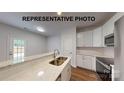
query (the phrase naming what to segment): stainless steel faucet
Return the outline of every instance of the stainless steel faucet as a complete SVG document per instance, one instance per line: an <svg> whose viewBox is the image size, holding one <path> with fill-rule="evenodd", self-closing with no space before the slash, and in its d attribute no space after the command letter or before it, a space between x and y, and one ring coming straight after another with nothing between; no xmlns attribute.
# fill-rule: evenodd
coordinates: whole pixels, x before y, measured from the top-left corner
<svg viewBox="0 0 124 93"><path fill-rule="evenodd" d="M54 52L54 60L56 59L57 53L59 56L60 53L58 49L55 49Z"/></svg>

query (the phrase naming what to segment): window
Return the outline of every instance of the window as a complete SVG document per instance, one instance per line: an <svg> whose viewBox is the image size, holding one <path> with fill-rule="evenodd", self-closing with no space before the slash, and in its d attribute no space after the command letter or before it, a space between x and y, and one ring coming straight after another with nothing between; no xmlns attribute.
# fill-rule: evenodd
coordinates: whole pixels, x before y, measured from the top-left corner
<svg viewBox="0 0 124 93"><path fill-rule="evenodd" d="M25 41L23 40L14 40L13 45L13 57L14 63L18 63L24 61L25 49Z"/></svg>

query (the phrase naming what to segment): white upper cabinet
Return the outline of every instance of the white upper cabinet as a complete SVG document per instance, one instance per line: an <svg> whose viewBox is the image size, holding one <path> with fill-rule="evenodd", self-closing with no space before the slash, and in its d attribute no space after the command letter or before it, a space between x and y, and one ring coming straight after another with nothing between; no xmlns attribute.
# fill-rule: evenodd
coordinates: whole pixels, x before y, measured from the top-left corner
<svg viewBox="0 0 124 93"><path fill-rule="evenodd" d="M103 43L102 36L103 33L102 32L102 27L98 27L100 28L95 28L97 29L93 30L93 47L103 47L103 44L102 41Z"/></svg>
<svg viewBox="0 0 124 93"><path fill-rule="evenodd" d="M103 35L102 36L103 40L102 43L103 41L103 46L106 47L104 43L105 41L105 36L109 35L110 34L114 33L114 22L113 21L109 21L102 26L103 31Z"/></svg>
<svg viewBox="0 0 124 93"><path fill-rule="evenodd" d="M110 34L114 32L114 24L120 17L124 15L124 13L116 13L113 17L108 20L103 26L103 36L109 35Z"/></svg>
<svg viewBox="0 0 124 93"><path fill-rule="evenodd" d="M92 31L87 31L83 33L83 39L84 45L82 46L87 47L92 47L92 40L93 34L92 36Z"/></svg>
<svg viewBox="0 0 124 93"><path fill-rule="evenodd" d="M103 47L103 39L102 35L103 35L102 31L102 27L101 27L94 29L95 30L81 32L77 33L77 47Z"/></svg>
<svg viewBox="0 0 124 93"><path fill-rule="evenodd" d="M88 31L77 33L77 47L106 47L104 43L105 36L109 35L110 34L114 33L114 24L120 17L124 15L124 13L116 13L116 15L111 18L102 26L90 31Z"/></svg>
<svg viewBox="0 0 124 93"><path fill-rule="evenodd" d="M83 32L79 32L81 33L77 33L77 39L76 37L77 41L77 47L82 47L84 45L83 38Z"/></svg>
<svg viewBox="0 0 124 93"><path fill-rule="evenodd" d="M83 31L85 32L81 32L77 33L77 47L92 47L92 38L93 34L92 36L92 31Z"/></svg>
<svg viewBox="0 0 124 93"><path fill-rule="evenodd" d="M107 35L114 33L114 24L118 19L124 15L124 13L116 13L113 17L108 20L102 27L103 31L103 44L105 48L106 46L104 44L104 37Z"/></svg>
<svg viewBox="0 0 124 93"><path fill-rule="evenodd" d="M113 22L110 21L106 23L103 25L103 36L109 35L110 34L114 32L114 22L112 21Z"/></svg>

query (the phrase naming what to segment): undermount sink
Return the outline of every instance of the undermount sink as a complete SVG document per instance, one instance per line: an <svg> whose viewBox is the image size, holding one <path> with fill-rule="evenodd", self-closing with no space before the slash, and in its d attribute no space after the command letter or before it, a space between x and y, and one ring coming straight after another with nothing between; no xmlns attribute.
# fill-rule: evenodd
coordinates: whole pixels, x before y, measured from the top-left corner
<svg viewBox="0 0 124 93"><path fill-rule="evenodd" d="M53 60L50 62L49 63L53 65L58 66L62 65L67 59L67 57L60 57L56 58L55 60Z"/></svg>

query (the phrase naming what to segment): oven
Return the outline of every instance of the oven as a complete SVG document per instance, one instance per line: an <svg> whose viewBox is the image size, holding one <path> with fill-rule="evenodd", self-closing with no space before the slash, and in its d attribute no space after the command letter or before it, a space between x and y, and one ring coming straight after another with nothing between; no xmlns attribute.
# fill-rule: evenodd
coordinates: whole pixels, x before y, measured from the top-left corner
<svg viewBox="0 0 124 93"><path fill-rule="evenodd" d="M112 81L112 76L111 73L112 75L112 70L111 65L106 64L101 61L98 59L96 59L96 71L99 76L101 79L101 80L106 81Z"/></svg>

